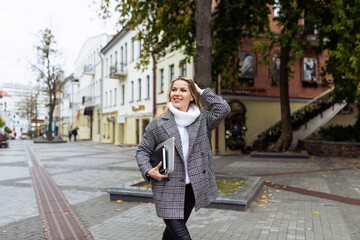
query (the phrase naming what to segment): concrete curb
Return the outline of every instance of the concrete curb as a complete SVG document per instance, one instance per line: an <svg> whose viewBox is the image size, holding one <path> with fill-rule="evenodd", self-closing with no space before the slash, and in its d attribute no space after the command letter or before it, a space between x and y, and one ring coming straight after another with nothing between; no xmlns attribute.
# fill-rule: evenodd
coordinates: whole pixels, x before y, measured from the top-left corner
<svg viewBox="0 0 360 240"><path fill-rule="evenodd" d="M308 152L307 151L303 151L300 153L289 153L271 152L260 152L254 151L250 153L250 156L256 158L309 158Z"/></svg>
<svg viewBox="0 0 360 240"><path fill-rule="evenodd" d="M246 211L257 194L261 189L263 185L263 179L260 177L233 177L235 178L242 179L246 180L244 184L236 191L232 194L226 194L220 193L217 199L206 207L210 208L231 209L231 210ZM151 189L147 188L132 186L138 183L143 182L143 179L139 179L137 182L133 181L120 188L113 188L106 191L109 193L111 201L121 200L125 201L138 202L143 202L148 203L153 201L152 197L153 197Z"/></svg>

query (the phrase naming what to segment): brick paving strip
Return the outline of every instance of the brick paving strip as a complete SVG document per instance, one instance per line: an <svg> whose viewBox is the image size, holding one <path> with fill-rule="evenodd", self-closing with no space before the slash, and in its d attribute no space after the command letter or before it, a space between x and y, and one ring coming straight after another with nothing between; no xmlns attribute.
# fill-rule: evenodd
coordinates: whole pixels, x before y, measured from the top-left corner
<svg viewBox="0 0 360 240"><path fill-rule="evenodd" d="M261 174L254 174L249 176L256 176L261 177L272 176L289 175L302 174L307 173L311 173L328 172L338 171L355 170L360 169L360 167L349 167L345 168L334 168L326 169L308 170L301 171L287 172L267 173Z"/></svg>
<svg viewBox="0 0 360 240"><path fill-rule="evenodd" d="M297 193L310 196L339 202L354 205L360 206L360 199L351 198L337 195L330 194L326 193L299 188L286 185L279 184L267 181L265 181L264 184L265 186L286 191L294 192Z"/></svg>
<svg viewBox="0 0 360 240"><path fill-rule="evenodd" d="M44 234L46 239L86 239L93 240L94 238L70 205L63 194L45 168L40 165L28 143L25 143L26 150L31 161L29 165L31 175L34 189L38 205L40 216L43 223Z"/></svg>

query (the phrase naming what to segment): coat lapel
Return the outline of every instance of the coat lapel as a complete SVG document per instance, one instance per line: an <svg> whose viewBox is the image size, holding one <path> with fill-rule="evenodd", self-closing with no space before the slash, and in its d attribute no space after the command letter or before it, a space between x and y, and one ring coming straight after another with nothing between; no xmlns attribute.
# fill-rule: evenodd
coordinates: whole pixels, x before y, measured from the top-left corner
<svg viewBox="0 0 360 240"><path fill-rule="evenodd" d="M200 128L200 121L201 113L200 115L193 123L188 126L189 146L189 150L188 152L190 157L190 155L196 139L198 135L198 132Z"/></svg>
<svg viewBox="0 0 360 240"><path fill-rule="evenodd" d="M173 114L169 113L165 115L161 118L164 120L164 124L162 124L163 127L170 137L175 137L175 147L179 154L182 160L184 161L184 157L183 155L181 139L179 131L174 118Z"/></svg>

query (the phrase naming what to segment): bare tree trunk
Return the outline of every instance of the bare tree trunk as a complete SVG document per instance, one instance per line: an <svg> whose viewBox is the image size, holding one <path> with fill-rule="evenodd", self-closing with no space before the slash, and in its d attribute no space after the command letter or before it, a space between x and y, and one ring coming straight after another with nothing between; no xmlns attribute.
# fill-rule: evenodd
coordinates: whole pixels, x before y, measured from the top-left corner
<svg viewBox="0 0 360 240"><path fill-rule="evenodd" d="M200 88L212 87L211 59L212 53L212 30L211 7L212 0L196 0L195 22L196 26L196 46L195 69L195 82L197 82Z"/></svg>
<svg viewBox="0 0 360 240"><path fill-rule="evenodd" d="M48 130L46 136L47 134L47 140L51 141L52 139L52 128L53 116L55 105L55 99L52 99L52 93L50 93L50 97L48 98L50 98L49 109L49 117Z"/></svg>
<svg viewBox="0 0 360 240"><path fill-rule="evenodd" d="M289 55L290 53L289 48L281 47L281 52L280 57L281 61L280 70L280 93L281 115L281 134L279 138L275 144L275 147L279 150L288 150L292 142L293 137L292 134L292 128L290 111L289 96L288 72L287 66L289 61Z"/></svg>

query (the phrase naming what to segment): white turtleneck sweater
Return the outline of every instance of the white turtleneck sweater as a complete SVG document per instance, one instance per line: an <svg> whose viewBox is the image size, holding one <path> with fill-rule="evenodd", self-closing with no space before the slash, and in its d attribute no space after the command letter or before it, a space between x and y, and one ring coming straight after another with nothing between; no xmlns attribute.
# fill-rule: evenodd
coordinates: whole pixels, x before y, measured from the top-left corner
<svg viewBox="0 0 360 240"><path fill-rule="evenodd" d="M184 160L185 173L186 181L185 179L186 184L190 184L190 179L188 174L187 163L189 151L189 138L187 126L188 126L194 122L200 114L200 110L199 109L195 104L191 104L189 107L187 112L184 112L177 109L173 106L171 102L168 104L169 110L173 113L181 138L182 148Z"/></svg>

